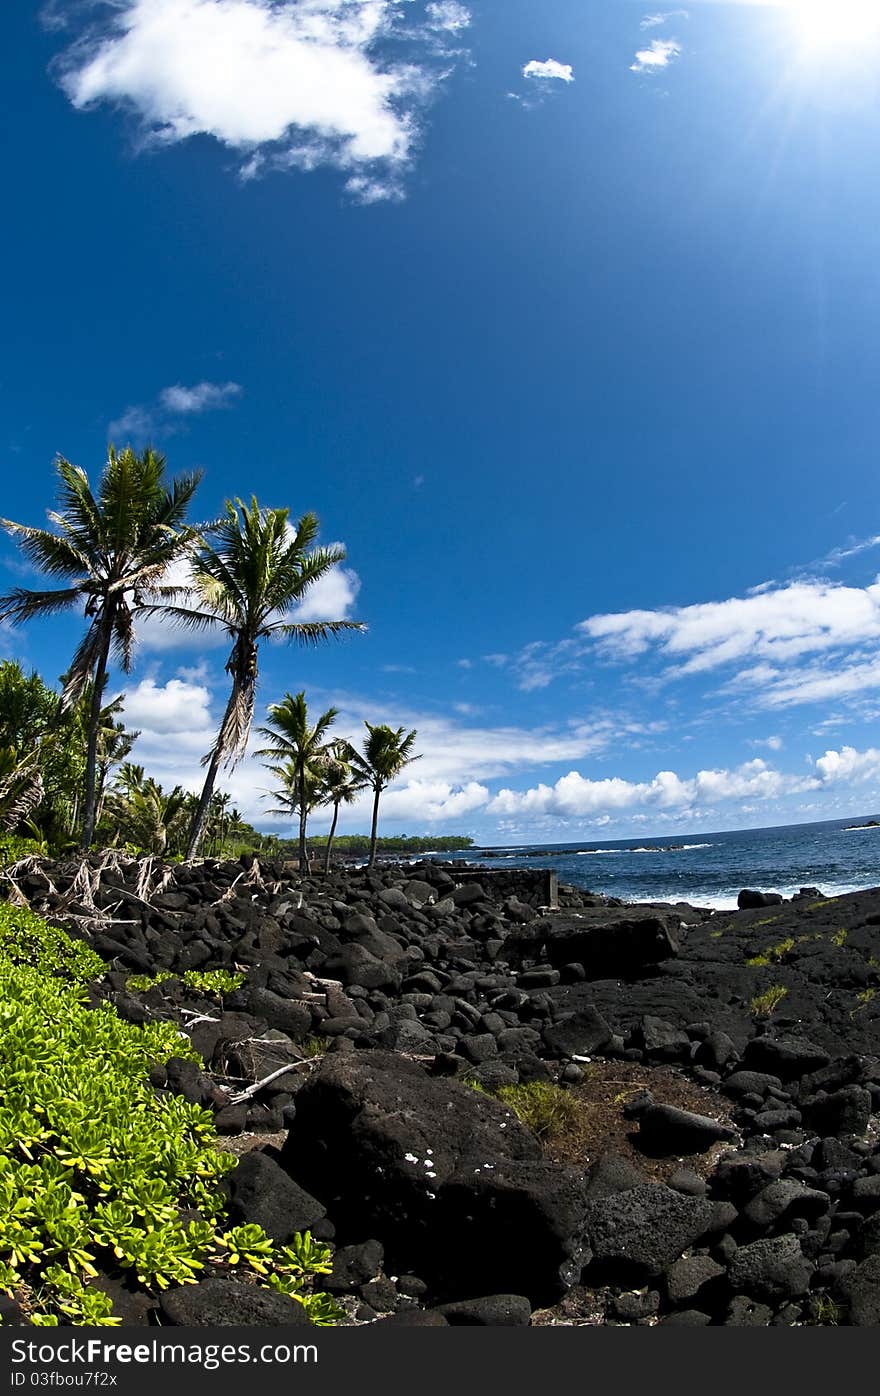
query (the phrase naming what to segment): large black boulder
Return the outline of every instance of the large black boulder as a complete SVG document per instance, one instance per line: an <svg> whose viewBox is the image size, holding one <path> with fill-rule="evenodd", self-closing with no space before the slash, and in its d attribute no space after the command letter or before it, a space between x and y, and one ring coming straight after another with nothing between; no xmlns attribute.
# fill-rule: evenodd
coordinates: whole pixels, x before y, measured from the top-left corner
<svg viewBox="0 0 880 1396"><path fill-rule="evenodd" d="M613 1030L601 1014L591 1005L586 1005L582 1010L562 1016L556 1023L544 1027L543 1038L547 1049L556 1056L591 1055L607 1045L613 1034Z"/></svg>
<svg viewBox="0 0 880 1396"><path fill-rule="evenodd" d="M880 1326L880 1252L869 1255L847 1278L844 1286L849 1302L849 1323L854 1326Z"/></svg>
<svg viewBox="0 0 880 1396"><path fill-rule="evenodd" d="M709 1200L684 1195L662 1184L648 1183L625 1191L614 1193L590 1205L587 1221L587 1234L593 1254L593 1264L597 1277L604 1275L640 1280L658 1275L690 1246L714 1228L716 1217L715 1205Z"/></svg>
<svg viewBox="0 0 880 1396"><path fill-rule="evenodd" d="M752 1038L746 1045L743 1061L746 1069L775 1075L783 1080L793 1080L828 1064L830 1055L821 1047L800 1037L789 1036L774 1038L766 1036Z"/></svg>
<svg viewBox="0 0 880 1396"><path fill-rule="evenodd" d="M281 1154L281 1163L301 1185L322 1199L342 1239L371 1235L381 1240L394 1266L425 1277L437 1292L456 1299L507 1291L523 1293L536 1302L558 1296L575 1277L582 1259L586 1188L581 1174L544 1161L539 1143L504 1104L453 1080L429 1075L415 1062L379 1051L366 1054L329 1055L297 1096L297 1113Z"/></svg>
<svg viewBox="0 0 880 1396"><path fill-rule="evenodd" d="M624 910L613 908L594 909L581 916L550 914L513 933L512 939L528 949L531 954L542 947L547 960L551 965L560 967L577 962L582 965L588 979L637 977L646 966L655 965L678 954L679 917L650 909L629 907Z"/></svg>
<svg viewBox="0 0 880 1396"><path fill-rule="evenodd" d="M665 1104L652 1104L639 1114L639 1145L645 1152L655 1156L681 1155L707 1152L716 1142L732 1142L736 1137L734 1129L713 1118Z"/></svg>
<svg viewBox="0 0 880 1396"><path fill-rule="evenodd" d="M161 1296L160 1303L165 1320L179 1327L274 1326L310 1325L310 1321L303 1305L288 1296L235 1279L212 1277L190 1285L171 1290Z"/></svg>
<svg viewBox="0 0 880 1396"><path fill-rule="evenodd" d="M500 1161L496 1166L481 1165L474 1159L467 1161L439 1191L431 1257L418 1261L436 1289L447 1295L476 1296L505 1286L539 1304L555 1303L577 1281L591 1254L585 1239L587 1200L585 1181L582 1172L549 1162Z"/></svg>
<svg viewBox="0 0 880 1396"><path fill-rule="evenodd" d="M770 1239L760 1240L738 1248L732 1258L728 1272L730 1284L734 1290L753 1299L776 1303L800 1296L808 1290L813 1267L804 1255L796 1235L787 1233Z"/></svg>
<svg viewBox="0 0 880 1396"><path fill-rule="evenodd" d="M779 893L765 893L750 889L742 889L738 895L737 901L738 909L742 910L755 909L782 904L784 899Z"/></svg>
<svg viewBox="0 0 880 1396"><path fill-rule="evenodd" d="M327 1214L324 1206L295 1183L291 1177L271 1158L259 1150L252 1150L242 1157L236 1169L224 1179L224 1189L229 1199L228 1210L231 1221L236 1224L258 1224L278 1245L288 1242L295 1233L307 1230Z"/></svg>

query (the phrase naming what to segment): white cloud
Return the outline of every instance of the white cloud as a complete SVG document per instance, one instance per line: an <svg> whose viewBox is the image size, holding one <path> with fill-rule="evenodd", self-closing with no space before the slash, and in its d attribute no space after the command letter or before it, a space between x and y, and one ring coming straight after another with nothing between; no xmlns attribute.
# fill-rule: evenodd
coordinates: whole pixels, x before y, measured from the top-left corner
<svg viewBox="0 0 880 1396"><path fill-rule="evenodd" d="M861 752L850 746L844 746L839 751L829 750L815 761L815 768L821 781L826 784L841 783L859 783L880 778L880 751L870 748Z"/></svg>
<svg viewBox="0 0 880 1396"><path fill-rule="evenodd" d="M733 768L705 768L690 776L662 769L649 779L633 780L615 775L594 779L573 768L554 782L520 789L507 786L493 795L487 782L530 766L543 766L593 756L626 741L629 729L611 719L569 730L466 727L450 718L396 711L393 721L417 729L419 760L382 796L381 819L395 825L456 824L472 814L532 821L533 828L562 819L605 821L625 813L632 823L702 818L704 811L727 803L743 816L784 798L802 797L880 782L880 749L827 749L806 772L782 772L758 757ZM200 760L213 744L226 691L225 682L215 689L193 677L175 677L163 683L151 676L131 687L124 699L126 725L142 732L132 757L164 785L199 791L204 775ZM265 826L271 801L265 798L271 778L252 750L261 743L254 736L249 755L231 772L223 770L220 783L247 817ZM334 731L359 743L365 717L374 722L388 720L388 713L376 703L351 701L343 696L335 700L341 711ZM368 796L343 812L343 828L367 828L370 800ZM309 697L317 709L334 695L313 692ZM318 813L313 822L318 829L328 822ZM265 703L256 722L264 719Z"/></svg>
<svg viewBox="0 0 880 1396"><path fill-rule="evenodd" d="M468 9L456 0L435 0L427 5L426 10L429 28L454 33L458 33L470 26L472 17Z"/></svg>
<svg viewBox="0 0 880 1396"><path fill-rule="evenodd" d="M108 424L108 437L114 441L144 443L156 433L157 423L155 416L144 406L133 405L126 408L119 416Z"/></svg>
<svg viewBox="0 0 880 1396"><path fill-rule="evenodd" d="M179 419L198 415L204 412L229 407L243 392L240 384L228 382L222 384L203 381L190 387L178 384L167 386L160 391L154 404L128 406L118 418L108 424L108 433L111 439L143 443L160 435L170 435L179 429Z"/></svg>
<svg viewBox="0 0 880 1396"><path fill-rule="evenodd" d="M811 564L806 570L813 576L821 568L825 566L838 567L842 562L880 545L880 535L872 535L861 539L851 538L848 542L833 549L822 558ZM832 512L838 513L839 509Z"/></svg>
<svg viewBox="0 0 880 1396"><path fill-rule="evenodd" d="M680 43L673 39L666 40L654 39L647 48L636 51L635 60L631 66L631 70L638 73L653 72L666 68L676 58L681 54L682 50Z"/></svg>
<svg viewBox="0 0 880 1396"><path fill-rule="evenodd" d="M671 11L654 13L644 16L639 26L643 31L662 26L668 22L671 18L679 18L688 19L689 15L688 11L683 9L679 9Z"/></svg>
<svg viewBox="0 0 880 1396"><path fill-rule="evenodd" d="M833 699L855 699L864 692L880 688L880 655L860 661L848 658L835 667L829 664L811 664L785 672L766 666L761 667L757 680L760 685L757 700L760 706L767 708L782 708L808 703L826 702ZM751 687L756 681L751 671L737 676L729 687L734 688L738 683Z"/></svg>
<svg viewBox="0 0 880 1396"><path fill-rule="evenodd" d="M341 710L333 731L359 745L364 735L364 718L374 723L388 721L417 730L419 759L383 796L381 818L401 822L456 820L487 805L491 797L485 781L523 768L595 756L628 734L627 724L611 717L562 729L471 726L434 714L396 710L390 719L386 704L313 691L308 700L317 708L332 704ZM130 690L126 699L126 722L143 730L133 757L163 783L199 790L203 776L200 760L213 744L226 689L222 684L213 695L209 684L175 677L163 685L151 676ZM270 802L260 797L271 782L261 763L250 754L231 772L223 772L221 783L248 817L264 823ZM366 828L369 815L369 796L342 812L343 828ZM268 693L262 694L263 704L271 700ZM264 706L257 721L263 721Z"/></svg>
<svg viewBox="0 0 880 1396"><path fill-rule="evenodd" d="M762 739L755 739L752 744L755 746L763 746L774 752L781 750L784 744L781 736L777 735L771 735Z"/></svg>
<svg viewBox="0 0 880 1396"><path fill-rule="evenodd" d="M663 659L678 661L670 671L677 676L709 671L725 664L746 659L785 664L809 653L850 646L880 638L880 579L866 589L818 581L803 581L738 598L655 611L634 611L593 616L580 624L579 632L594 642L601 654L610 659L631 660L655 649Z"/></svg>
<svg viewBox="0 0 880 1396"><path fill-rule="evenodd" d="M161 685L153 678L146 678L125 693L124 704L126 724L158 736L187 732L193 728L210 728L210 690L203 684L174 678Z"/></svg>
<svg viewBox="0 0 880 1396"><path fill-rule="evenodd" d="M445 781L456 784L502 777L517 769L580 760L603 752L620 740L645 730L612 717L561 727L522 728L511 726L464 725L449 718L398 708L393 715L393 726L403 725L418 732L416 748L422 754L418 764L419 779ZM340 734L359 744L364 734L363 719L373 723L390 721L387 704L323 694L315 702L333 702L341 709L337 727Z"/></svg>
<svg viewBox="0 0 880 1396"><path fill-rule="evenodd" d="M529 60L522 69L522 75L527 78L533 78L543 80L560 80L566 83L571 83L574 79L572 66L553 59L541 60Z"/></svg>
<svg viewBox="0 0 880 1396"><path fill-rule="evenodd" d="M241 385L231 382L220 384L203 381L191 387L186 387L179 384L164 388L159 395L159 403L169 413L186 415L197 414L226 405L242 393Z"/></svg>
<svg viewBox="0 0 880 1396"><path fill-rule="evenodd" d="M457 788L448 782L439 780L411 780L404 787L391 789L384 795L380 807L382 818L392 822L421 821L438 822L458 819L486 806L490 797L488 787L473 781Z"/></svg>
<svg viewBox="0 0 880 1396"><path fill-rule="evenodd" d="M784 775L757 758L733 770L701 770L693 777L684 779L672 771L660 771L650 781L634 782L617 777L593 780L573 770L551 785L542 784L522 792L509 789L500 790L488 807L488 813L503 815L552 815L561 817L586 816L609 811L619 812L647 807L686 809L700 802L709 804L746 798L766 800L817 788L818 782L812 777Z"/></svg>
<svg viewBox="0 0 880 1396"><path fill-rule="evenodd" d="M412 58L382 50L388 38L418 40L416 31L401 32L402 9L391 0L115 0L101 28L72 46L65 55L61 82L71 102L80 110L106 102L135 111L147 139L161 144L206 134L243 156L245 174L253 175L270 166L309 170L327 164L350 173L349 191L364 200L395 195L418 138L418 112L445 72L424 48ZM451 33L464 29L466 12L462 5L440 3L428 12L428 26Z"/></svg>

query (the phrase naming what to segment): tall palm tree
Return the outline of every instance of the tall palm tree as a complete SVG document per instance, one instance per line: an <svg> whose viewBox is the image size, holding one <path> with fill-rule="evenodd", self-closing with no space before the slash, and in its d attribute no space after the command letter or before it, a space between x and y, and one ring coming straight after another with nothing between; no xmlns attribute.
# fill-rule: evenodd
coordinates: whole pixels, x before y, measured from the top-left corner
<svg viewBox="0 0 880 1396"><path fill-rule="evenodd" d="M370 845L368 866L374 866L376 854L379 800L382 792L400 773L405 767L421 757L411 754L418 733L414 730L405 735L405 728L392 729L389 725L372 725L365 721L367 732L362 753L355 753L356 765L374 794Z"/></svg>
<svg viewBox="0 0 880 1396"><path fill-rule="evenodd" d="M199 529L184 522L201 473L183 474L168 484L165 479L165 457L149 448L138 454L129 447L117 452L111 444L97 491L93 493L85 472L62 457L57 459L59 509L47 515L56 532L0 519L0 523L18 540L27 559L48 576L67 583L50 591L17 588L0 598L0 618L14 624L82 606L88 625L67 675L61 701L65 709L72 707L92 682L88 717L81 845L87 849L93 841L96 814L97 764L102 698L111 654L129 672L135 640L134 617L171 563L189 549L199 536Z"/></svg>
<svg viewBox="0 0 880 1396"><path fill-rule="evenodd" d="M162 605L155 608L181 624L197 630L224 630L233 643L225 668L231 679L231 691L215 743L204 759L206 777L191 828L186 857L195 858L202 843L214 785L222 761L232 767L245 752L252 725L258 674L259 644L265 640L296 641L308 645L349 630L365 630L363 623L347 621L299 621L288 619L313 584L346 558L344 548L315 548L319 520L307 512L294 527L289 524L289 509L261 508L254 497L248 506L239 499L227 501L225 517L216 525L214 542L203 541L193 555L191 581L188 587L161 587Z"/></svg>
<svg viewBox="0 0 880 1396"><path fill-rule="evenodd" d="M290 781L295 808L299 816L299 851L301 872L308 871L306 840L307 817L311 809L321 802L321 790L331 752L331 744L325 739L339 711L332 707L325 711L313 725L309 724L307 705L304 690L294 695L287 692L281 702L270 706L269 725L258 729L271 745L258 751L258 755L272 757L285 763L287 775L280 777L285 786ZM280 768L273 765L272 770L278 777Z"/></svg>
<svg viewBox="0 0 880 1396"><path fill-rule="evenodd" d="M357 754L347 741L333 742L323 782L323 804L333 806L333 816L325 850L324 873L329 873L334 839L341 805L353 803L369 785L365 773L355 768Z"/></svg>

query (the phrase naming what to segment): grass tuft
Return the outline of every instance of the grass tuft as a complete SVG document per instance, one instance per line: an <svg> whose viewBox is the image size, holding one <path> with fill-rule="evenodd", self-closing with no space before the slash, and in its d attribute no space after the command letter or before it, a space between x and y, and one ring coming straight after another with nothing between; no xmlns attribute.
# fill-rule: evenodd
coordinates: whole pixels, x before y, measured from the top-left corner
<svg viewBox="0 0 880 1396"><path fill-rule="evenodd" d="M781 1001L788 995L789 991L787 987L780 985L772 985L765 991L751 1000L750 1011L753 1017L769 1017Z"/></svg>
<svg viewBox="0 0 880 1396"><path fill-rule="evenodd" d="M542 1141L557 1137L565 1133L575 1125L579 1116L579 1106L574 1097L562 1087L547 1081L533 1081L516 1085L501 1086L497 1092L498 1099L511 1108L523 1124L528 1128Z"/></svg>

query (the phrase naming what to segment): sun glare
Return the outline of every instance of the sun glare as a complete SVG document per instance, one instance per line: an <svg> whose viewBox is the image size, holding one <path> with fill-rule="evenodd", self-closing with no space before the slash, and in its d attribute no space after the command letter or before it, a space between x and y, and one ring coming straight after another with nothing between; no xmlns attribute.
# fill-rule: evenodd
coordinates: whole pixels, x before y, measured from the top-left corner
<svg viewBox="0 0 880 1396"><path fill-rule="evenodd" d="M814 50L825 50L843 45L856 46L880 39L880 0L790 0L790 8L805 47Z"/></svg>

